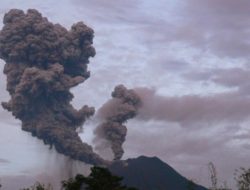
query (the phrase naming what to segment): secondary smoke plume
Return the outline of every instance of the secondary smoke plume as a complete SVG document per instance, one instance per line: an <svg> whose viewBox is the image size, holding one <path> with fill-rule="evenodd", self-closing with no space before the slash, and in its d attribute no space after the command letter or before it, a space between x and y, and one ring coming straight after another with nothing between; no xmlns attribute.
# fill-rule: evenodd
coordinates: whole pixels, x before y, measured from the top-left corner
<svg viewBox="0 0 250 190"><path fill-rule="evenodd" d="M92 147L82 142L76 131L77 128L83 124L86 119L94 114L94 108L86 106L84 106L79 110L74 109L70 103L73 97L69 90L73 87L85 81L90 75L87 70L88 58L95 56L95 50L92 45L93 34L93 30L81 22L74 24L69 31L58 24L53 24L43 17L37 10L31 9L25 13L21 10L11 9L4 17L3 21L4 25L0 33L0 56L6 63L4 69L4 73L7 77L7 89L11 97L10 101L2 103L2 106L9 111L11 111L14 116L22 121L22 129L29 132L41 139L47 144L54 146L57 151L74 159L83 161L92 164L103 164L105 161L92 151Z"/></svg>
<svg viewBox="0 0 250 190"><path fill-rule="evenodd" d="M127 120L132 118L136 116L139 108L141 104L141 100L134 90L128 89L122 85L117 85L112 93L112 98L100 108L98 112L98 116L105 121L97 127L95 131L96 137L95 141L99 142L98 139L104 139L110 143L112 150L114 154L114 160L119 160L122 156L124 152L122 145L126 139L127 129L125 125L123 125ZM100 144L96 146L103 146Z"/></svg>
<svg viewBox="0 0 250 190"><path fill-rule="evenodd" d="M240 95L236 92L228 92L206 96L193 95L175 96L164 96L158 95L154 89L142 88L138 88L134 90L140 97L143 103L143 105L139 111L137 118L144 121L154 120L179 123L182 126L187 126L191 124L200 123L221 123L226 122L233 123L249 119L250 105L250 97Z"/></svg>

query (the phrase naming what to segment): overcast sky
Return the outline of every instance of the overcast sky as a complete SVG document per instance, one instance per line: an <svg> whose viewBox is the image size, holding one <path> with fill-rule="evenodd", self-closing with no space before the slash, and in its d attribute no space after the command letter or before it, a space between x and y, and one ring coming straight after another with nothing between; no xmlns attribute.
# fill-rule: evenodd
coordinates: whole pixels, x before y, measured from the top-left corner
<svg viewBox="0 0 250 190"><path fill-rule="evenodd" d="M208 186L208 172L207 165L210 161L215 164L220 182L227 181L230 186L233 182L233 171L241 166L248 167L250 154L250 131L249 127L250 117L250 68L248 63L250 56L250 0L244 0L128 0L61 0L60 2L52 0L0 0L0 19L11 7L26 10L31 7L37 9L52 22L59 23L67 28L77 21L83 21L95 30L94 46L97 53L90 61L89 69L92 75L86 82L72 90L75 96L73 104L77 107L87 104L98 108L109 98L114 86L121 83L130 88L136 88L140 87L147 96L144 110L137 118L128 122L128 133L127 140L124 145L125 151L124 159L141 155L157 156L173 167L183 175L201 184ZM52 155L46 146L21 130L19 122L1 108L0 113L1 118L0 125L0 176L26 175L38 167L43 167L53 165L58 156ZM89 121L82 136L91 144L94 121ZM5 90L5 76L0 73L1 101L8 101L8 94ZM0 67L2 71L4 63L1 59Z"/></svg>

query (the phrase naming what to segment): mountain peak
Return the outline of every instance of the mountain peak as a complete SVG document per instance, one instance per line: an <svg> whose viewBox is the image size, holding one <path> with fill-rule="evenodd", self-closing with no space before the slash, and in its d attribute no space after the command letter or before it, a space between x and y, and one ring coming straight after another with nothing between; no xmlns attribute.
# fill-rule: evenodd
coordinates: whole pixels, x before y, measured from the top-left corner
<svg viewBox="0 0 250 190"><path fill-rule="evenodd" d="M190 183L190 181L175 171L172 167L165 163L157 157L140 156L136 158L131 158L126 160L114 162L109 168L114 174L124 177L123 183L127 185L138 188L140 190L169 190L174 190L172 189L181 190L187 190ZM207 189L194 183L194 190L205 190Z"/></svg>

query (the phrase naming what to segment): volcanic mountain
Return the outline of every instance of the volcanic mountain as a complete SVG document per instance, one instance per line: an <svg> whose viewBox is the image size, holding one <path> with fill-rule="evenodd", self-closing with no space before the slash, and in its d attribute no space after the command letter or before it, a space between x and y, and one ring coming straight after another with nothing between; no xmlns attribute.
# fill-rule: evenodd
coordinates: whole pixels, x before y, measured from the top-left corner
<svg viewBox="0 0 250 190"><path fill-rule="evenodd" d="M171 167L156 157L152 157L140 156L140 157L123 161L117 161L110 165L109 168L113 174L124 177L123 183L131 187L135 187L141 190L186 190L190 189L197 190L207 190L207 188L201 186L193 183L189 180L182 176Z"/></svg>

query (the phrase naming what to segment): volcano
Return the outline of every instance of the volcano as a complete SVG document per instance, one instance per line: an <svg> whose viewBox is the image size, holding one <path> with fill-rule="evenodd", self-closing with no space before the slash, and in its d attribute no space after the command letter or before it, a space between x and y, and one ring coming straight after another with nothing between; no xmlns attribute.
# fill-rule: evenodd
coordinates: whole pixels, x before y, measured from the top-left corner
<svg viewBox="0 0 250 190"><path fill-rule="evenodd" d="M197 190L207 190L207 188L201 186L195 183L191 184L190 180L184 177L177 172L171 167L156 157L151 157L141 156L137 158L129 159L122 161L117 161L113 163L113 164L109 166L110 171L114 174L123 177L123 183L128 186L137 188L140 190L186 190L190 189Z"/></svg>

